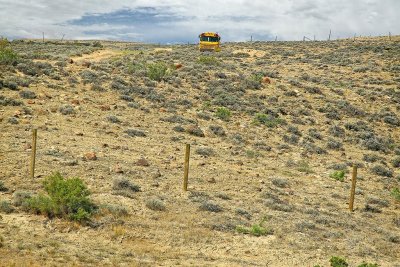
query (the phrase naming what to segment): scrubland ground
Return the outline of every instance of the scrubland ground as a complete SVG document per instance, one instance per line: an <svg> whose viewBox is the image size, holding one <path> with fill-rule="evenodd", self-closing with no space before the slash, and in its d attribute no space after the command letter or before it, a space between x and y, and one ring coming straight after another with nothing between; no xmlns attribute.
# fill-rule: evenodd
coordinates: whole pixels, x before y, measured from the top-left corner
<svg viewBox="0 0 400 267"><path fill-rule="evenodd" d="M328 266L331 256L345 257L351 266L358 266L363 261L384 266L400 266L400 92L400 37L393 37L392 41L377 38L355 41L226 43L219 54L201 54L194 45L160 46L118 42L58 42L14 41L9 46L19 55L16 59L0 65L0 266L108 266L186 266ZM25 198L43 192L42 179L57 171L66 177L79 177L85 182L98 209L89 222L79 223L60 218L50 218L24 210L22 203ZM29 178L32 128L38 128L36 171L34 179ZM351 181L351 167L354 163L359 167L354 212L348 210ZM191 144L189 187L187 193L182 190L185 144Z"/></svg>

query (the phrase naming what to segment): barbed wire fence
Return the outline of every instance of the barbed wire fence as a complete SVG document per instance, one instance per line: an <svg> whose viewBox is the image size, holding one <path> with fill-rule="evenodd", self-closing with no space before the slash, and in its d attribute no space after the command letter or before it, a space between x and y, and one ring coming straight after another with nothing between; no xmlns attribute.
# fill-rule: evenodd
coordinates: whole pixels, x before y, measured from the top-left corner
<svg viewBox="0 0 400 267"><path fill-rule="evenodd" d="M23 174L32 179L35 177L35 170L41 165L49 165L51 170L56 160L63 165L72 166L77 165L77 159L82 159L81 163L89 163L96 160L96 164L111 167L116 164L134 165L139 156L145 157L142 147L160 150L151 156L161 156L162 147L153 139L140 140L140 138L134 138L132 142L135 145L128 145L133 138L128 136L120 136L114 132L104 133L87 133L94 128L71 126L73 125L57 125L46 131L40 129L43 127L26 129L25 131L9 132L2 134L2 140L13 140L7 144L0 142L0 161L10 161L10 158L16 159L15 168L21 170ZM69 129L69 131L63 133L53 130L61 127ZM89 154L93 152L92 159L85 158L85 154ZM64 144L60 144L62 140ZM85 145L81 144L85 141ZM54 157L52 159L47 157ZM97 154L100 153L101 157Z"/></svg>
<svg viewBox="0 0 400 267"><path fill-rule="evenodd" d="M59 130L59 127L67 128L76 132L63 133L57 132L51 135L51 131L39 131L40 127L36 128L25 129L26 133L22 134L18 132L10 135L8 137L14 136L18 141L6 147L0 142L0 160L7 155L12 154L19 154L18 161L15 167L21 170L26 169L26 174L33 182L35 178L35 173L38 164L47 170L54 170L54 160L49 160L45 158L49 156L58 157L70 157L70 161L63 161L64 166L74 166L78 165L77 159L79 154L82 161L87 166L83 166L86 172L86 167L95 168L91 166L93 161L97 167L101 166L111 170L112 167L121 167L120 164L132 166L138 161L137 155L144 157L142 148L146 147L152 149L155 154L150 156L162 156L162 151L167 145L160 146L160 140L149 140L149 138L142 140L138 138L134 138L135 147L129 146L128 140L129 136L119 136L111 131L105 134L114 134L114 137L104 136L104 133L95 133L87 134L86 131L93 130L93 128L81 127L70 125L57 125L52 128ZM190 144L186 143L182 149L182 155L177 155L178 158L182 156L183 182L183 191L188 191L188 186L190 151ZM357 176L357 167L355 164L353 168L351 193L349 210L353 212L354 195ZM61 138L69 144L67 153L59 150L58 145ZM117 149L112 153L102 153L100 158L97 158L97 154L93 154L95 150L99 151L99 145L104 150L111 149ZM93 147L97 149L89 149L85 146L80 146L81 142L90 140ZM288 163L277 157L273 157L276 161L283 164ZM49 134L55 140L55 143L49 142ZM136 158L132 155L135 151ZM24 144L24 148L21 148L21 144ZM171 149L174 145L168 145Z"/></svg>

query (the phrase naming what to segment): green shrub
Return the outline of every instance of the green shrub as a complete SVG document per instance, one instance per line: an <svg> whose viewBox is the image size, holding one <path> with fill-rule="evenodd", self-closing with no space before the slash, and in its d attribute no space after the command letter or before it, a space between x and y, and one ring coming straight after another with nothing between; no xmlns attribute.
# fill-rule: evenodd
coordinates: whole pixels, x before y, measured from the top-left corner
<svg viewBox="0 0 400 267"><path fill-rule="evenodd" d="M213 56L200 56L198 60L198 63L208 65L218 65L219 63L218 59Z"/></svg>
<svg viewBox="0 0 400 267"><path fill-rule="evenodd" d="M219 109L218 107L215 115L217 115L215 116L225 121L228 121L230 119L231 115L231 113L229 109L224 107L219 107Z"/></svg>
<svg viewBox="0 0 400 267"><path fill-rule="evenodd" d="M159 62L157 63L149 64L147 67L147 76L152 80L157 81L161 81L166 75L168 70L168 66L164 63L163 62Z"/></svg>
<svg viewBox="0 0 400 267"><path fill-rule="evenodd" d="M135 63L128 64L127 68L127 72L130 74L144 74L146 71L146 65L143 63Z"/></svg>
<svg viewBox="0 0 400 267"><path fill-rule="evenodd" d="M26 200L26 207L30 210L36 213L45 215L51 218L54 217L61 217L76 221L87 221L96 208L89 198L90 193L89 191L81 179L77 178L64 179L60 173L55 173L44 180L43 185L47 195L41 194Z"/></svg>
<svg viewBox="0 0 400 267"><path fill-rule="evenodd" d="M254 236L260 236L269 235L273 234L273 231L270 229L268 229L265 227L263 225L266 220L266 218L262 218L264 219L258 224L255 224L250 227L245 227L240 225L236 226L236 231L240 233L253 235Z"/></svg>
<svg viewBox="0 0 400 267"><path fill-rule="evenodd" d="M332 178L338 181L339 181L343 182L344 180L345 172L344 170L340 170L338 171L334 171L334 172L330 174L330 178Z"/></svg>
<svg viewBox="0 0 400 267"><path fill-rule="evenodd" d="M349 265L344 258L339 257L335 256L332 256L330 260L330 263L332 267L345 267L349 266Z"/></svg>
<svg viewBox="0 0 400 267"><path fill-rule="evenodd" d="M14 209L10 203L9 201L0 201L0 212L4 212L4 213L8 214L14 211Z"/></svg>
<svg viewBox="0 0 400 267"><path fill-rule="evenodd" d="M254 120L253 122L257 125L262 124L270 128L273 128L280 124L284 124L286 122L282 119L273 117L273 116L265 114L259 113L258 112L255 116Z"/></svg>
<svg viewBox="0 0 400 267"><path fill-rule="evenodd" d="M13 64L18 59L18 55L15 53L11 47L9 47L9 43L7 39L0 39L0 64L5 64L5 65L9 64Z"/></svg>
<svg viewBox="0 0 400 267"><path fill-rule="evenodd" d="M31 192L21 191L18 190L13 193L12 200L12 204L17 207L22 206L26 201L28 199L32 197L32 193Z"/></svg>
<svg viewBox="0 0 400 267"><path fill-rule="evenodd" d="M3 191L8 191L8 188L4 185L3 181L0 181L0 192Z"/></svg>
<svg viewBox="0 0 400 267"><path fill-rule="evenodd" d="M400 157L397 157L393 159L392 162L393 167L399 168L400 166Z"/></svg>
<svg viewBox="0 0 400 267"><path fill-rule="evenodd" d="M300 161L297 166L297 170L304 173L309 174L314 172L308 162L304 161Z"/></svg>
<svg viewBox="0 0 400 267"><path fill-rule="evenodd" d="M378 267L379 265L375 263L375 264L363 262L364 263L362 263L356 267Z"/></svg>
<svg viewBox="0 0 400 267"><path fill-rule="evenodd" d="M400 189L398 188L394 188L393 190L392 188L391 194L396 200L400 201Z"/></svg>

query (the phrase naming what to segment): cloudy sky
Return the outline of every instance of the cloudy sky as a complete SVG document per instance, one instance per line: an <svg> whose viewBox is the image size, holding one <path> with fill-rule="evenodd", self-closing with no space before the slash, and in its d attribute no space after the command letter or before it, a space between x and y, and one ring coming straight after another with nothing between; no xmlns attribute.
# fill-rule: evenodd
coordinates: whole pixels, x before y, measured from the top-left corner
<svg viewBox="0 0 400 267"><path fill-rule="evenodd" d="M252 34L254 40L272 40L277 36L279 40L300 40L305 36L311 38L315 35L317 39L326 39L331 28L333 38L346 38L355 34L363 36L393 34L400 34L400 0L260 0L234 0L230 1L214 0L160 0L156 1L128 0L0 0L0 35L11 39L22 38L41 38L44 31L46 38L59 39L65 34L65 39L94 39L123 40L162 43L196 42L198 34L205 31L213 31L221 34L223 41L247 41Z"/></svg>

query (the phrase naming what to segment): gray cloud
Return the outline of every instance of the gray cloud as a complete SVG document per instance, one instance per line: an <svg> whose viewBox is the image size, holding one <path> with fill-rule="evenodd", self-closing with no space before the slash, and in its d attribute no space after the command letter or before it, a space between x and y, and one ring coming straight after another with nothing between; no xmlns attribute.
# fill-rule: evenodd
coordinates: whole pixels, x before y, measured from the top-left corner
<svg viewBox="0 0 400 267"><path fill-rule="evenodd" d="M325 39L332 28L333 37L349 37L356 33L360 35L383 35L390 31L394 34L400 34L400 23L398 23L398 10L400 10L400 0L335 0L331 1L317 0L272 0L268 1L258 0L249 1L239 0L226 1L222 0L162 0L158 1L130 0L111 1L107 0L88 0L84 1L72 0L0 0L0 35L12 38L40 38L43 31L50 38L60 38L64 33L68 39L114 39L153 42L194 42L201 31L215 31L220 33L225 41L239 41L248 40L252 34L254 38L264 40L273 39L276 35L281 40L300 40L305 35L310 37L315 35L319 39Z"/></svg>

